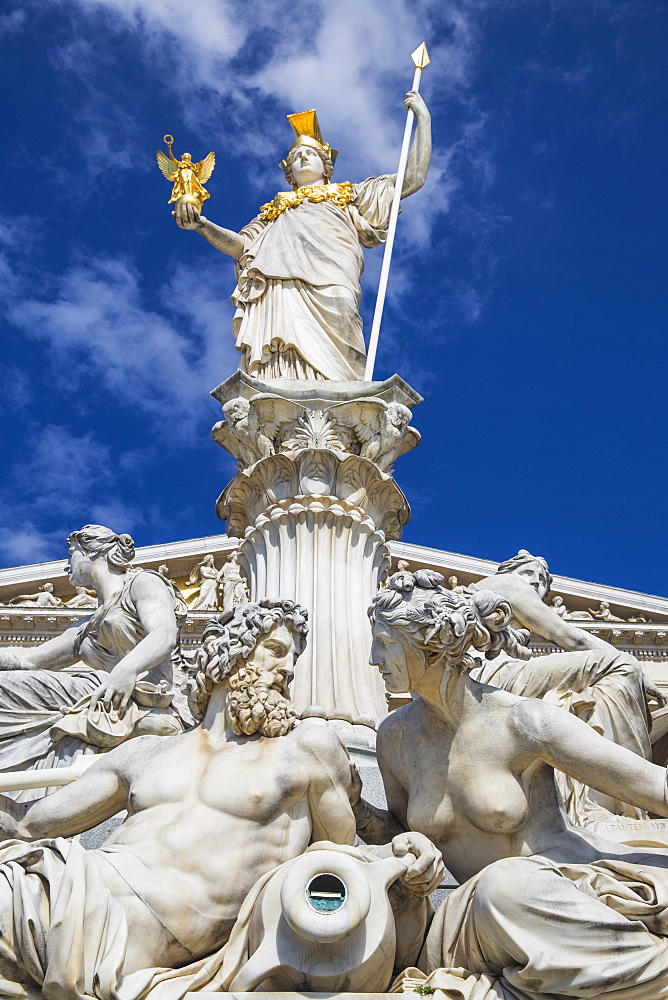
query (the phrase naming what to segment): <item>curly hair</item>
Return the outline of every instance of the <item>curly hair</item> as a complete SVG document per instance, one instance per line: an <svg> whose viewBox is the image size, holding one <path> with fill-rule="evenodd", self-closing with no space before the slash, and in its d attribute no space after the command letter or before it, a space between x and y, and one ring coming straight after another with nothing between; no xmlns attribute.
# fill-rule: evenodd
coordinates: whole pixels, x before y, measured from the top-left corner
<svg viewBox="0 0 668 1000"><path fill-rule="evenodd" d="M135 556L134 540L128 533L117 534L110 529L101 525L89 524L76 531L72 532L67 538L67 547L78 546L85 554L92 555L106 554L108 563L114 568L123 572L127 571Z"/></svg>
<svg viewBox="0 0 668 1000"><path fill-rule="evenodd" d="M229 677L230 694L227 702L234 731L248 735L260 730L264 715L268 715L268 727L272 729L272 721L280 716L279 705L286 700L276 686L276 679L273 674L255 669L248 661L262 637L267 634L277 625L286 623L290 626L298 657L304 651L308 633L308 612L297 603L289 600L264 599L257 603L245 603L212 619L205 628L202 646L197 654L195 665L184 687L192 714L197 719L203 718L214 685Z"/></svg>
<svg viewBox="0 0 668 1000"><path fill-rule="evenodd" d="M333 162L329 154L324 151L311 146L323 162L324 172L324 180L326 184L334 171ZM295 187L295 183L294 176L292 172L292 165L297 151L299 147L295 147L288 155L285 162L284 173L287 181L291 186Z"/></svg>
<svg viewBox="0 0 668 1000"><path fill-rule="evenodd" d="M503 650L521 659L528 659L531 654L526 648L528 633L513 629L510 625L512 610L510 604L498 595L484 590L462 594L443 588L444 576L432 570L420 570L414 573L404 571L393 575L388 582L387 587L376 595L368 612L372 623L378 622L408 634L425 650L443 656L460 670L471 669L477 662L466 652L471 646L484 653L487 659L492 659Z"/></svg>

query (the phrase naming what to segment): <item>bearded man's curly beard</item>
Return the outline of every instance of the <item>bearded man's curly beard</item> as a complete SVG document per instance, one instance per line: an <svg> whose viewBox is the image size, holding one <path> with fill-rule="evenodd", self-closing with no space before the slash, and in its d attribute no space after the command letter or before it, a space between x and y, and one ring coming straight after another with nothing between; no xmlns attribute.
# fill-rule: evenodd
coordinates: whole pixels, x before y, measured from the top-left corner
<svg viewBox="0 0 668 1000"><path fill-rule="evenodd" d="M232 729L238 735L252 735L258 732L265 737L275 737L285 735L293 726L296 720L296 714L292 704L284 693L284 679L282 674L254 668L251 664L245 664L232 673L229 678L229 690L227 698L227 710Z"/></svg>

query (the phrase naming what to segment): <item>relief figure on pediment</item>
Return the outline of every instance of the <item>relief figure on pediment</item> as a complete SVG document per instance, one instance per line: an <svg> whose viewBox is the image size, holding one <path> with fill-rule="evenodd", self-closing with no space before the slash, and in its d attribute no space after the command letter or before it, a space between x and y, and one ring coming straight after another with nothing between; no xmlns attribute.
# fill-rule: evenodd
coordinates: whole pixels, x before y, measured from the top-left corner
<svg viewBox="0 0 668 1000"><path fill-rule="evenodd" d="M40 587L37 593L16 596L10 599L8 603L9 606L27 607L50 608L62 607L64 602L54 594L54 586L51 582L47 582Z"/></svg>
<svg viewBox="0 0 668 1000"><path fill-rule="evenodd" d="M139 734L167 735L182 731L192 720L180 687L182 683L179 640L180 625L185 621L185 605L179 591L159 573L133 569L134 547L132 537L98 525L88 525L68 536L68 575L71 584L79 590L93 590L100 603L89 617L72 625L64 633L21 655L6 649L0 650L0 771L65 766L82 753L98 753ZM18 799L37 798L47 790L32 790L15 794Z"/></svg>

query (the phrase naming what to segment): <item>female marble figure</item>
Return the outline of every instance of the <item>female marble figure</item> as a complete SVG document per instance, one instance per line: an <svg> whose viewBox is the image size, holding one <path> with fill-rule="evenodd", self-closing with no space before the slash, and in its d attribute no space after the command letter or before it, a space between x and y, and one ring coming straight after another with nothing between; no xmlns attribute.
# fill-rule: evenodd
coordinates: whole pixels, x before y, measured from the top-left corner
<svg viewBox="0 0 668 1000"><path fill-rule="evenodd" d="M176 205L174 215L180 228L196 230L218 249L236 260L237 285L231 300L236 307L233 326L237 349L244 353L240 368L259 378L291 378L349 380L363 379L365 351L359 307L364 259L360 246L372 248L385 241L396 175L385 175L354 184L348 182L329 184L336 153L322 139L316 119L306 126L306 112L292 128L309 134L299 134L282 166L293 192L279 192L240 233L218 227L188 205ZM411 91L404 104L414 112L418 123L402 190L404 198L424 185L431 156L430 116L420 95Z"/></svg>
<svg viewBox="0 0 668 1000"><path fill-rule="evenodd" d="M477 668L472 675L479 681L518 695L547 699L581 718L609 739L651 760L650 721L646 694L663 704L663 697L632 655L616 649L608 643L565 620L557 609L543 603L553 583L546 560L521 549L516 556L500 564L496 573L474 584L472 588L492 591L508 601L512 609L514 625L524 627L541 636L564 651L523 660L503 654ZM668 846L668 825L663 821L650 820L644 810L634 808L626 802L592 790L563 773L557 777L570 819L579 825L589 826L606 836L624 843Z"/></svg>
<svg viewBox="0 0 668 1000"><path fill-rule="evenodd" d="M20 595L10 599L9 606L39 607L43 608L52 607L63 607L63 601L54 595L54 587L52 583L48 582L41 587L37 593L28 595Z"/></svg>
<svg viewBox="0 0 668 1000"><path fill-rule="evenodd" d="M207 554L202 561L193 567L187 582L188 586L199 584L199 592L190 606L194 610L216 610L219 604L218 592L221 575L221 571L216 569L213 554Z"/></svg>
<svg viewBox="0 0 668 1000"><path fill-rule="evenodd" d="M221 570L221 581L223 593L223 610L230 611L238 605L247 602L249 598L246 584L238 562L238 552L236 551L231 554Z"/></svg>
<svg viewBox="0 0 668 1000"><path fill-rule="evenodd" d="M0 771L68 765L80 753L95 753L142 733L165 735L181 732L192 720L180 688L181 677L178 655L179 624L185 619L185 604L175 588L160 575L149 571L131 571L134 547L132 538L98 525L88 525L68 537L68 576L73 587L92 589L101 602L92 615L22 656L5 649L0 651ZM16 797L35 798L41 793L31 790Z"/></svg>
<svg viewBox="0 0 668 1000"><path fill-rule="evenodd" d="M440 586L444 578L430 570L394 576L370 608L373 633L371 661L379 667L389 692L413 691L413 701L384 719L378 734L377 752L390 811L377 810L359 798L354 804L359 833L367 843L377 843L404 828L423 832L441 850L446 866L463 884L448 897L435 916L418 964L425 970L462 967L482 979L480 996L527 999L538 996L605 997L611 1000L648 1000L668 993L668 853L624 846L569 823L557 791L553 769L562 768L582 783L661 815L668 815L665 770L601 737L580 720L543 701L515 696L472 680L470 646L492 656L502 648L512 653L517 643L509 603L488 590L459 596Z"/></svg>

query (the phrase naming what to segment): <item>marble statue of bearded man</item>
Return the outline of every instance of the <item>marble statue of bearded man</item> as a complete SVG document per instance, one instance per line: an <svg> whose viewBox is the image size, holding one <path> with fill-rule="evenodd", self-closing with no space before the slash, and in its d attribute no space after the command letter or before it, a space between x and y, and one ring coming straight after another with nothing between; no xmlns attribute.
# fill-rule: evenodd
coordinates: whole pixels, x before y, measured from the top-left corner
<svg viewBox="0 0 668 1000"><path fill-rule="evenodd" d="M237 233L215 225L187 204L177 204L173 215L180 228L196 230L220 251L236 259L237 285L231 299L236 308L233 325L237 349L242 352L241 369L258 378L358 380L364 376L365 350L359 306L361 297L360 278L365 264L361 247L376 247L386 239L396 175L375 176L360 183L330 183L337 152L322 140L315 111L289 116L297 137L286 159L280 164L293 191L279 192L272 201L261 207L259 214ZM406 107L412 109L418 121L402 189L402 199L418 190L425 182L431 156L430 114L418 93L410 92L405 99Z"/></svg>
<svg viewBox="0 0 668 1000"><path fill-rule="evenodd" d="M295 662L306 645L307 612L290 600L266 599L238 606L209 623L188 684L191 711L200 724L172 737L139 736L99 756L82 777L48 797L22 804L0 794L0 996L42 1000L177 1000L195 992L227 990L249 947L248 930L254 890L270 872L321 840L346 848L356 844L349 758L335 733L324 725L298 722L287 694ZM368 848L369 858L413 855L401 880L410 902L426 898L443 876L440 855L423 835L403 831L386 846ZM127 809L128 815L100 847L86 851L74 836ZM227 949L234 931L236 945Z"/></svg>

